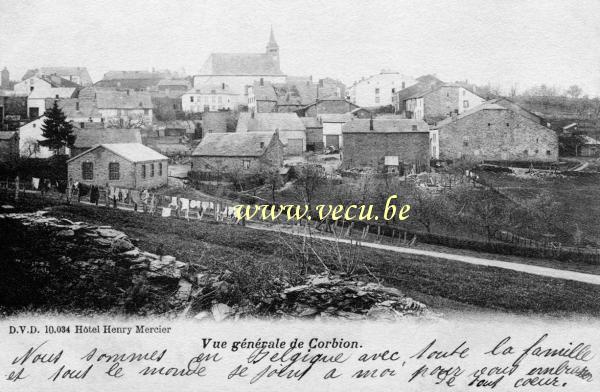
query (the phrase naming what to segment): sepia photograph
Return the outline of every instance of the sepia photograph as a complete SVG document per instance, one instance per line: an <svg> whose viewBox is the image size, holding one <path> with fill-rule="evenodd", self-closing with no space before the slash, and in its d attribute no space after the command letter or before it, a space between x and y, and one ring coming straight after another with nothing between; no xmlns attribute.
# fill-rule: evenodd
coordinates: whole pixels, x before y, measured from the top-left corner
<svg viewBox="0 0 600 392"><path fill-rule="evenodd" d="M597 391L600 300L600 9L599 1L400 1L312 0L299 2L266 0L237 1L0 1L0 390L189 390L202 387L214 390L400 390Z"/></svg>

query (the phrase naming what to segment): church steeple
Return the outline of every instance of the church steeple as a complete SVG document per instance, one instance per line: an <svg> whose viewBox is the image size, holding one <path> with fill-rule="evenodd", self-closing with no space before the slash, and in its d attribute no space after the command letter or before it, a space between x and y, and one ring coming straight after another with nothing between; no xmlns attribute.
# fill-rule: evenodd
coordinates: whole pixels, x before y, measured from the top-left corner
<svg viewBox="0 0 600 392"><path fill-rule="evenodd" d="M266 53L271 56L274 61L276 62L277 66L278 69L279 67L279 47L275 40L273 28L271 25L270 36L269 41L266 47Z"/></svg>

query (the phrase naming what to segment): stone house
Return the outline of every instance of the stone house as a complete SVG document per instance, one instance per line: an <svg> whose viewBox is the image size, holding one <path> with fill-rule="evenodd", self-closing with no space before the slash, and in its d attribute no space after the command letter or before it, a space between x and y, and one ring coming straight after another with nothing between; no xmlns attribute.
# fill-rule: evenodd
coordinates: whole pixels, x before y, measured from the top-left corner
<svg viewBox="0 0 600 392"><path fill-rule="evenodd" d="M25 122L28 117L27 108L27 96L22 94L18 94L11 91L10 94L5 91L0 96L0 131L6 131L17 130Z"/></svg>
<svg viewBox="0 0 600 392"><path fill-rule="evenodd" d="M338 86L323 85L320 83L313 83L312 78L294 77L288 76L285 83L275 83L262 80L255 81L254 84L248 87L248 110L258 112L274 112L289 113L296 112L320 99L336 97L340 99Z"/></svg>
<svg viewBox="0 0 600 392"><path fill-rule="evenodd" d="M139 129L126 129L108 128L104 129L86 128L82 128L74 127L74 134L76 138L73 146L70 150L73 157L79 155L88 150L98 145L104 144L142 143L142 137Z"/></svg>
<svg viewBox="0 0 600 392"><path fill-rule="evenodd" d="M394 94L392 103L396 114L405 114L406 109L405 104L407 99L414 95L432 90L445 83L433 75L424 75L416 78L416 83L403 89L396 90L395 94Z"/></svg>
<svg viewBox="0 0 600 392"><path fill-rule="evenodd" d="M585 135L580 136L583 140L583 144L577 146L576 152L576 156L589 157L596 157L600 156L600 141L589 136Z"/></svg>
<svg viewBox="0 0 600 392"><path fill-rule="evenodd" d="M28 116L31 120L44 114L46 107L46 102L48 99L55 100L75 97L80 86L74 83L56 76L43 76L36 77L23 81L16 85L31 83L29 89L27 101Z"/></svg>
<svg viewBox="0 0 600 392"><path fill-rule="evenodd" d="M443 84L426 91L422 91L415 94L405 100L406 117L420 120L424 120L429 123L435 122L453 114L460 114L485 102L485 99L479 96L465 87L455 84Z"/></svg>
<svg viewBox="0 0 600 392"><path fill-rule="evenodd" d="M19 157L19 133L15 131L0 131L0 162L6 162L11 161Z"/></svg>
<svg viewBox="0 0 600 392"><path fill-rule="evenodd" d="M208 84L195 86L193 89L187 91L181 96L182 104L182 108L184 112L193 113L207 112L211 111L213 112L225 110L232 110L236 105L237 95L226 85L223 83L219 85L210 85Z"/></svg>
<svg viewBox="0 0 600 392"><path fill-rule="evenodd" d="M42 67L39 69L31 69L26 72L22 79L22 80L26 80L36 76L57 76L81 86L91 86L93 83L88 71L86 67L66 67L63 66L59 67Z"/></svg>
<svg viewBox="0 0 600 392"><path fill-rule="evenodd" d="M115 144L101 144L78 155L68 160L68 178L70 182L81 182L89 185L121 187L131 189L152 189L167 185L168 179L168 158L150 148L138 143L119 143Z"/></svg>
<svg viewBox="0 0 600 392"><path fill-rule="evenodd" d="M306 129L306 137L307 151L312 151L319 152L323 151L324 146L323 139L323 125L317 118L313 117L300 117L300 119L304 125Z"/></svg>
<svg viewBox="0 0 600 392"><path fill-rule="evenodd" d="M96 105L103 121L110 127L122 128L129 127L137 127L152 124L153 118L153 105L151 95L146 92L138 92L130 90L121 91L101 89L97 89L95 93L96 99Z"/></svg>
<svg viewBox="0 0 600 392"><path fill-rule="evenodd" d="M102 79L95 83L94 86L98 88L105 88L121 90L146 91L156 89L161 80L169 77L168 73L163 72L147 71L142 70L140 71L110 71L104 74Z"/></svg>
<svg viewBox="0 0 600 392"><path fill-rule="evenodd" d="M446 119L438 123L432 128L438 130L439 142L439 158L445 160L451 160L469 157L482 161L513 161L536 162L554 162L558 160L558 137L555 131L527 117L521 115L514 111L493 103L486 103L463 113Z"/></svg>
<svg viewBox="0 0 600 392"><path fill-rule="evenodd" d="M248 132L246 133L213 133L207 135L192 153L192 170L198 172L228 173L232 172L246 174L257 173L266 168L280 168L283 163L283 146L276 132Z"/></svg>
<svg viewBox="0 0 600 392"><path fill-rule="evenodd" d="M219 112L206 112L202 114L202 136L212 133L224 133L230 131L235 131L235 118L233 113L229 111L221 111ZM230 127L233 129L228 129Z"/></svg>
<svg viewBox="0 0 600 392"><path fill-rule="evenodd" d="M306 128L298 116L294 113L266 113L242 112L239 117L236 129L236 133L254 132L278 132L280 140L285 146L284 150L286 155L301 155L306 149Z"/></svg>
<svg viewBox="0 0 600 392"><path fill-rule="evenodd" d="M373 75L355 82L348 90L348 95L353 103L363 107L377 107L391 105L393 102L393 96L398 91L416 83L416 80L411 77L392 70L382 70L379 74Z"/></svg>
<svg viewBox="0 0 600 392"><path fill-rule="evenodd" d="M429 128L427 124L421 120L389 118L383 119L354 119L344 124L342 129L344 142L342 153L342 168L346 169L353 168L364 168L369 167L381 172L396 172L402 169L414 168L418 169L427 167L430 161Z"/></svg>

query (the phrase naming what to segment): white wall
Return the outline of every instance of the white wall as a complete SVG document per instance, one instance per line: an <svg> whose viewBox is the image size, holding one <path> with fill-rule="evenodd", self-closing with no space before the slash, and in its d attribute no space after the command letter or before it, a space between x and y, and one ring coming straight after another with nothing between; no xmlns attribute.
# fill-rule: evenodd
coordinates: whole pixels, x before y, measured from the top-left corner
<svg viewBox="0 0 600 392"><path fill-rule="evenodd" d="M187 93L182 96L182 108L184 112L204 112L204 106L209 106L209 111L217 111L221 109L233 109L237 100L236 96L225 94L197 94ZM193 102L191 101L191 97L193 97Z"/></svg>
<svg viewBox="0 0 600 392"><path fill-rule="evenodd" d="M28 94L32 91L30 87L34 87L34 90L39 90L50 89L51 87L50 83L41 79L37 77L32 77L15 84L14 89L15 92L21 94Z"/></svg>
<svg viewBox="0 0 600 392"><path fill-rule="evenodd" d="M218 76L196 75L193 84L195 88L205 84L218 85L225 83L236 96L232 96L232 103L239 105L247 105L246 86L252 85L255 81L259 81L262 77L264 81L268 81L274 83L284 83L286 80L286 76Z"/></svg>
<svg viewBox="0 0 600 392"><path fill-rule="evenodd" d="M465 111L475 107L484 103L485 101L484 99L464 88L460 87L459 90L459 99L458 106L459 114Z"/></svg>
<svg viewBox="0 0 600 392"><path fill-rule="evenodd" d="M46 117L41 117L31 122L26 124L19 128L19 152L21 157L48 158L53 156L53 152L47 147L39 146L39 151L32 155L29 154L26 147L31 143L35 141L46 140L42 136L42 132L41 128ZM67 147L65 153L69 155L70 151Z"/></svg>
<svg viewBox="0 0 600 392"><path fill-rule="evenodd" d="M326 144L326 135L338 135L339 137L339 147L342 148L343 146L343 141L342 128L344 124L345 123L337 123L324 122L322 123L323 127L323 142L325 146Z"/></svg>
<svg viewBox="0 0 600 392"><path fill-rule="evenodd" d="M392 91L396 92L412 85L418 82L411 77L406 76L399 73L381 73L373 76L361 81L350 87L349 95L354 103L360 106L367 107L371 107L391 105L394 93ZM378 95L376 89L380 89Z"/></svg>

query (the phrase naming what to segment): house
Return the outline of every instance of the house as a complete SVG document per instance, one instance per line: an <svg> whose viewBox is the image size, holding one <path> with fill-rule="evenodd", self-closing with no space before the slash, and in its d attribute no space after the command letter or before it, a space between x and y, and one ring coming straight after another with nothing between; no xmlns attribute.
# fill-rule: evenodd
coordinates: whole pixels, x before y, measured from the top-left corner
<svg viewBox="0 0 600 392"><path fill-rule="evenodd" d="M213 111L231 110L236 106L237 98L237 94L232 91L228 86L223 83L219 85L199 85L181 95L182 105L183 112L193 113Z"/></svg>
<svg viewBox="0 0 600 392"><path fill-rule="evenodd" d="M119 187L131 189L151 189L167 185L168 161L167 157L139 143L119 143L115 144L104 144L98 145L78 155L71 158L67 161L68 171L68 179L70 183L79 182L90 185Z"/></svg>
<svg viewBox="0 0 600 392"><path fill-rule="evenodd" d="M355 82L348 90L348 94L350 101L359 106L368 108L392 105L393 101L393 97L397 91L401 90L418 82L411 77L407 76L395 71L389 70L382 70L379 74L373 75Z"/></svg>
<svg viewBox="0 0 600 392"><path fill-rule="evenodd" d="M161 80L170 77L167 73L163 72L147 71L109 71L103 75L103 79L95 83L94 86L98 88L107 88L121 90L146 91L157 88Z"/></svg>
<svg viewBox="0 0 600 392"><path fill-rule="evenodd" d="M0 162L7 162L15 160L19 157L19 133L15 131L0 131Z"/></svg>
<svg viewBox="0 0 600 392"><path fill-rule="evenodd" d="M236 129L236 133L254 132L278 132L281 141L285 147L284 151L286 155L301 155L306 149L306 128L298 116L294 113L266 113L242 112L239 117Z"/></svg>
<svg viewBox="0 0 600 392"><path fill-rule="evenodd" d="M285 83L274 83L262 80L255 81L254 84L248 87L248 110L259 112L295 112L303 108L321 98L334 97L340 100L339 87L335 85L322 85L319 83L313 83L311 77L306 78L300 77L290 77L288 76Z"/></svg>
<svg viewBox="0 0 600 392"><path fill-rule="evenodd" d="M583 143L577 146L576 152L576 156L587 157L596 157L600 156L600 141L589 136L585 135L578 136L582 139Z"/></svg>
<svg viewBox="0 0 600 392"><path fill-rule="evenodd" d="M42 116L21 126L19 129L19 153L21 157L30 158L51 158L55 153L47 147L40 146L38 142L46 139L42 135L42 127L46 117ZM69 149L66 149L65 153L69 153Z"/></svg>
<svg viewBox="0 0 600 392"><path fill-rule="evenodd" d="M130 127L138 127L151 124L153 119L153 106L150 94L146 92L138 92L130 90L122 91L102 89L96 89L96 105L101 116L107 127L125 128Z"/></svg>
<svg viewBox="0 0 600 392"><path fill-rule="evenodd" d="M76 156L100 144L142 143L142 137L139 129L128 129L106 128L97 129L89 128L82 128L74 127L74 134L76 137L73 147L71 149L71 156Z"/></svg>
<svg viewBox="0 0 600 392"><path fill-rule="evenodd" d="M300 119L304 125L306 129L306 139L307 151L314 151L319 152L323 151L324 146L323 133L323 125L317 118L313 117L300 117Z"/></svg>
<svg viewBox="0 0 600 392"><path fill-rule="evenodd" d="M332 146L336 149L339 149L343 147L343 136L342 131L343 125L354 118L351 113L339 114L334 113L332 114L321 114L318 118L321 123L323 128L322 131L323 137L322 142L325 148Z"/></svg>
<svg viewBox="0 0 600 392"><path fill-rule="evenodd" d="M282 167L284 148L276 132L248 132L246 133L214 133L206 135L201 142L192 153L192 170L199 172L208 172L229 173L233 172L247 174L260 172L268 168L277 168Z"/></svg>
<svg viewBox="0 0 600 392"><path fill-rule="evenodd" d="M416 78L416 83L403 89L397 90L393 98L394 111L398 114L405 114L406 109L405 104L405 100L414 95L419 93L423 93L434 89L439 86L445 83L433 75L424 75Z"/></svg>
<svg viewBox="0 0 600 392"><path fill-rule="evenodd" d="M343 134L344 146L342 153L342 167L346 169L353 168L372 168L380 172L393 172L402 171L407 168L421 169L428 166L430 158L429 133L429 126L421 120L392 118L384 119L354 119L344 124L342 130Z"/></svg>
<svg viewBox="0 0 600 392"><path fill-rule="evenodd" d="M157 87L158 91L163 92L168 96L176 97L180 97L184 93L189 90L191 86L189 81L186 79L172 79L163 79L158 82Z"/></svg>
<svg viewBox="0 0 600 392"><path fill-rule="evenodd" d="M558 138L555 131L535 121L501 105L493 103L485 103L460 114L455 115L437 123L433 128L438 131L439 141L439 158L445 160L452 160L469 157L482 161L498 161L555 162L558 158Z"/></svg>
<svg viewBox="0 0 600 392"><path fill-rule="evenodd" d="M406 117L420 120L424 120L429 123L435 122L453 114L460 114L485 102L485 99L479 96L470 90L458 84L444 84L435 87L427 91L422 91L411 96L405 100Z"/></svg>
<svg viewBox="0 0 600 392"><path fill-rule="evenodd" d="M86 67L43 67L39 69L31 69L26 72L22 79L24 81L33 77L46 76L50 76L54 75L62 78L81 86L91 86L93 83L88 71Z"/></svg>
<svg viewBox="0 0 600 392"><path fill-rule="evenodd" d="M27 96L23 94L19 94L12 92L5 92L0 95L0 131L5 131L18 130L19 127L25 123L28 117L27 110Z"/></svg>
<svg viewBox="0 0 600 392"><path fill-rule="evenodd" d="M264 53L212 53L205 62L198 74L194 76L193 83L194 87L205 85L219 85L224 84L228 86L235 95L235 105L247 105L247 95L246 86L253 85L254 81L259 80L267 81L277 83L285 83L286 77L280 68L279 47L275 40L273 31L271 28L270 38Z"/></svg>
<svg viewBox="0 0 600 392"><path fill-rule="evenodd" d="M87 123L95 123L89 126L96 128L100 126L103 127L102 122L102 116L97 107L95 100L90 100L79 98L66 98L57 100L57 105L63 112L69 121L71 121L76 124L81 128L85 128ZM52 107L55 100L53 99L46 99L45 107L48 109Z"/></svg>
<svg viewBox="0 0 600 392"><path fill-rule="evenodd" d="M23 81L15 85L15 91L19 93L24 93L28 94L27 103L28 111L28 115L31 120L42 115L46 108L46 99L58 99L74 97L80 86L75 83L54 75L49 77L44 75L39 77L33 77Z"/></svg>
<svg viewBox="0 0 600 392"><path fill-rule="evenodd" d="M317 116L324 113L335 114L333 113L344 114L361 108L359 106L343 98L331 97L323 97L325 98L320 98L314 102L296 111L297 114L302 117L319 117Z"/></svg>

